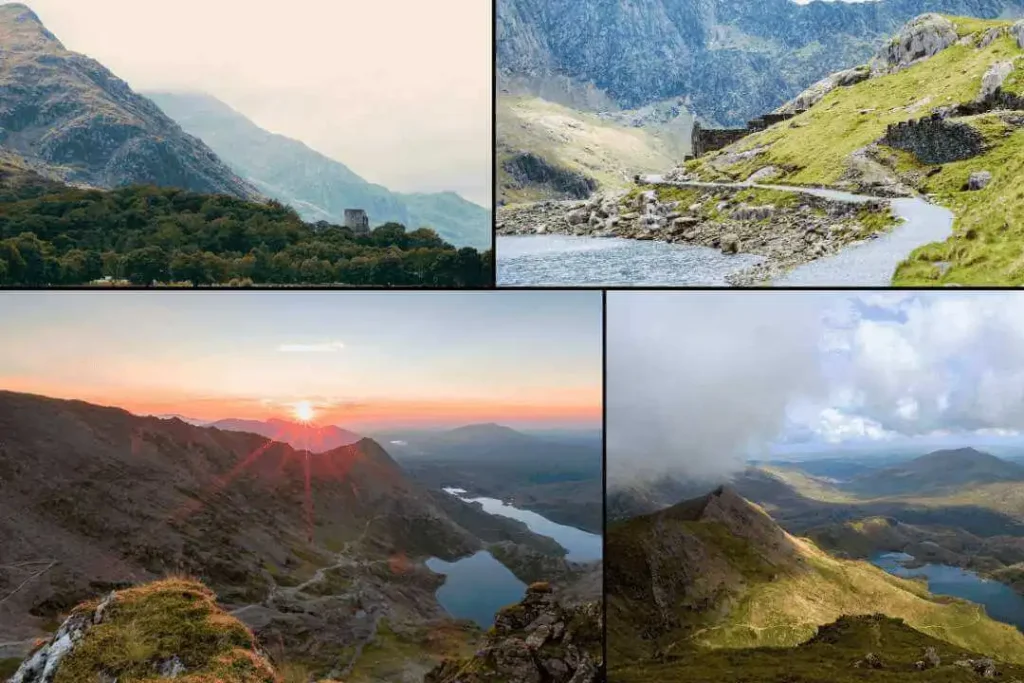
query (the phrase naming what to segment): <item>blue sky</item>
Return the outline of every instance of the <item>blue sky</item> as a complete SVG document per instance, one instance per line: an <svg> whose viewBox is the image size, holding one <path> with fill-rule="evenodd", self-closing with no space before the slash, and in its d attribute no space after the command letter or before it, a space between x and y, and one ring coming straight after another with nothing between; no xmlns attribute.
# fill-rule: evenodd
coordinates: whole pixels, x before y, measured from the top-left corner
<svg viewBox="0 0 1024 683"><path fill-rule="evenodd" d="M0 387L119 405L138 412L178 413L197 418L268 417L300 401L312 401L336 422L365 427L452 425L491 420L524 427L594 424L600 417L601 375L601 296L593 292L10 292L0 297L4 333L0 338Z"/></svg>
<svg viewBox="0 0 1024 683"><path fill-rule="evenodd" d="M613 293L609 295L608 430L610 473L618 459L626 470L669 464L700 471L735 468L746 459L803 450L823 451L860 446L878 449L920 443L922 448L983 442L1019 442L1024 428L1024 294L1009 292L770 292Z"/></svg>

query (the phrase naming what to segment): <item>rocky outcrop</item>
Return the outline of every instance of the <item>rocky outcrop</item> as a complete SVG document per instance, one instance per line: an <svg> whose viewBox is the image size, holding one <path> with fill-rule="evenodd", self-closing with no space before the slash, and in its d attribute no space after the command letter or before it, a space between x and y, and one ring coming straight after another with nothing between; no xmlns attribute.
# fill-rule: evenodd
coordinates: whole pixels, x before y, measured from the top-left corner
<svg viewBox="0 0 1024 683"><path fill-rule="evenodd" d="M244 626L217 607L214 594L199 582L182 579L169 579L112 593L101 600L79 605L51 637L21 664L8 683L51 683L55 681L112 681L187 677L191 680L230 680L239 683L275 683L279 680L267 657L260 651L252 635Z"/></svg>
<svg viewBox="0 0 1024 683"><path fill-rule="evenodd" d="M938 14L924 14L910 21L876 58L872 65L872 71L886 73L895 73L907 68L919 61L931 57L957 42L959 37L955 26L952 21Z"/></svg>
<svg viewBox="0 0 1024 683"><path fill-rule="evenodd" d="M532 185L544 186L555 196L562 198L587 198L597 187L597 183L594 179L566 168L551 164L542 157L531 152L523 152L506 159L502 165L514 187L528 187Z"/></svg>
<svg viewBox="0 0 1024 683"><path fill-rule="evenodd" d="M1013 61L1001 61L992 64L983 76L980 90L977 99L980 101L985 101L997 93L1002 86L1006 79L1013 71Z"/></svg>
<svg viewBox="0 0 1024 683"><path fill-rule="evenodd" d="M984 189L991 181L992 177L991 173L987 171L978 171L970 174L967 184L967 189L973 191Z"/></svg>
<svg viewBox="0 0 1024 683"><path fill-rule="evenodd" d="M832 74L812 85L797 96L776 110L776 114L796 114L815 105L829 93L839 87L847 87L863 81L870 77L871 71L869 66L863 65Z"/></svg>
<svg viewBox="0 0 1024 683"><path fill-rule="evenodd" d="M921 119L890 124L880 143L893 148L910 152L922 162L928 164L941 164L971 158L980 154L985 150L984 136L975 128L965 123L947 120L940 113Z"/></svg>
<svg viewBox="0 0 1024 683"><path fill-rule="evenodd" d="M1024 49L1024 20L1020 20L1013 24L1009 31L1012 36L1016 39L1017 45L1019 48Z"/></svg>
<svg viewBox="0 0 1024 683"><path fill-rule="evenodd" d="M95 60L67 50L28 7L15 3L0 6L0 144L23 156L31 165L45 175L68 183L107 188L138 184L178 187L199 192L225 194L247 199L260 199L260 193L226 166L202 141L187 134L154 104L138 94Z"/></svg>
<svg viewBox="0 0 1024 683"><path fill-rule="evenodd" d="M505 608L499 612L483 648L471 658L445 661L425 676L425 683L481 683L485 682L522 683L595 683L603 678L603 621L600 603L593 602L567 608L558 602L547 583L535 583L530 586L522 602Z"/></svg>

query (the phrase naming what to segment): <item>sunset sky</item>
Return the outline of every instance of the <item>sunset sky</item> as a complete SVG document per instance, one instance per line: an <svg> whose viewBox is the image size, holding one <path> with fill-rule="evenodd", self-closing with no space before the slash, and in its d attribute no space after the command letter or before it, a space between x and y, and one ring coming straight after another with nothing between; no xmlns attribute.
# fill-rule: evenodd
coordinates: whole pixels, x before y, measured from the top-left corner
<svg viewBox="0 0 1024 683"><path fill-rule="evenodd" d="M519 428L598 427L601 414L601 295L593 292L129 292L10 292L0 295L0 389L114 405L142 414L177 414L196 419L294 417L296 405L311 404L318 423L361 429L450 427L479 422L496 422Z"/></svg>
<svg viewBox="0 0 1024 683"><path fill-rule="evenodd" d="M27 4L67 48L98 60L137 91L157 90L198 91L217 97L265 129L294 138L343 163L368 180L403 192L452 191L489 208L491 204L492 3L479 0L376 0L372 2L309 0L269 3L242 0L146 0L26 0Z"/></svg>

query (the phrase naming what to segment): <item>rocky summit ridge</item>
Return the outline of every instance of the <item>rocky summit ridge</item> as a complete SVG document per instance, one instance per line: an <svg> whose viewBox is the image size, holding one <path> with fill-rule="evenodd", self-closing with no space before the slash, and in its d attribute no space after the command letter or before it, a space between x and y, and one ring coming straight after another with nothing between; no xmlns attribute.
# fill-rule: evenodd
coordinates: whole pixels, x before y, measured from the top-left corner
<svg viewBox="0 0 1024 683"><path fill-rule="evenodd" d="M820 2L798 3L787 0L654 0L583 2L576 0L499 0L497 7L497 38L499 77L505 87L525 90L583 108L632 108L680 96L703 122L726 126L740 124L774 109L820 79L869 59L903 24L918 15L935 12L990 19L1024 17L1024 3L1019 0L880 0L876 2Z"/></svg>
<svg viewBox="0 0 1024 683"><path fill-rule="evenodd" d="M150 101L134 92L131 87L95 60L66 49L27 5L15 4L0 5L0 146L24 158L34 169L51 178L73 184L104 188L141 184L178 187L199 192L230 195L245 199L262 198L256 188L236 175L200 140L187 134Z"/></svg>

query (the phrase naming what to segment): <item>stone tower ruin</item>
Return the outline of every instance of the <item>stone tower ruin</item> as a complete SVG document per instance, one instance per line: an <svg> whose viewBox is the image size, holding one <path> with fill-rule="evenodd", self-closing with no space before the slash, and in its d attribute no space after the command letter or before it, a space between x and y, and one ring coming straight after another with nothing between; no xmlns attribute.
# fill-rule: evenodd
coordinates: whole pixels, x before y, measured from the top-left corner
<svg viewBox="0 0 1024 683"><path fill-rule="evenodd" d="M366 212L362 209L344 209L344 226L359 234L364 234L369 232L369 222Z"/></svg>

